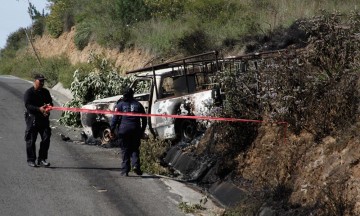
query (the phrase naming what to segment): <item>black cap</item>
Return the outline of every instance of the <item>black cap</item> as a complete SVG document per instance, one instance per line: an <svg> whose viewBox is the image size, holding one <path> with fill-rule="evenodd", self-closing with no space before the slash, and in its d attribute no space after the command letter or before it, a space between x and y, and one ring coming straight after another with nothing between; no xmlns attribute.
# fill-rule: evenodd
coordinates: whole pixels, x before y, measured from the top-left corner
<svg viewBox="0 0 360 216"><path fill-rule="evenodd" d="M126 88L123 93L123 97L127 99L133 98L134 92L131 88Z"/></svg>
<svg viewBox="0 0 360 216"><path fill-rule="evenodd" d="M36 74L35 76L34 74L34 79L37 80L45 80L47 79L43 76L45 75L40 74Z"/></svg>

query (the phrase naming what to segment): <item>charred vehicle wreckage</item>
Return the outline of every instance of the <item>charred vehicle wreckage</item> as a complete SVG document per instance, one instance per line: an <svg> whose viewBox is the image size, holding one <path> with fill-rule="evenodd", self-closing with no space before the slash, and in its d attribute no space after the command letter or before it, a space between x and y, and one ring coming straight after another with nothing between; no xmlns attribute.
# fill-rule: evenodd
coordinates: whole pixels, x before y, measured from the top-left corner
<svg viewBox="0 0 360 216"><path fill-rule="evenodd" d="M221 106L223 99L223 95L218 82L217 84L215 77L220 69L217 51L192 56L178 60L132 71L126 72L135 76L135 80L130 86L135 92L134 98L144 105L145 110L148 114L177 115L197 116L200 115L209 115L214 107ZM187 142L193 139L197 132L209 124L205 121L198 121L195 119L189 119L149 116L148 121L147 134L162 139L179 139ZM81 121L83 128L83 134L88 138L100 139L103 145L110 141L110 122L113 115L109 114L81 113ZM83 108L88 109L113 111L117 102L122 98L122 94L116 96L95 100L83 106Z"/></svg>
<svg viewBox="0 0 360 216"><path fill-rule="evenodd" d="M130 87L137 93L133 96L144 106L146 113L155 115L148 117L148 121L147 134L161 139L180 140L186 142L191 141L199 132L203 131L210 126L210 122L206 120L199 120L195 118L185 118L163 117L158 115L207 116L212 116L225 102L225 94L222 87L221 81L223 74L222 72L229 71L234 72L239 76L246 74L250 71L255 71L252 81L244 86L250 93L251 91L247 88L252 85L255 90L255 94L264 87L258 78L259 68L261 64L274 66L274 60L283 55L286 58L293 56L302 51L301 49L289 50L285 49L283 50L270 51L219 58L218 52L214 51L193 56L165 63L139 69L127 72L127 74L132 74L136 77ZM103 144L109 143L110 139L109 135L110 131L110 122L113 115L107 114L81 113L81 122L83 126L83 135L88 138L100 139ZM105 98L93 101L82 107L87 109L113 111L117 102L122 98L122 94L117 96ZM263 82L265 83L271 82L271 78Z"/></svg>

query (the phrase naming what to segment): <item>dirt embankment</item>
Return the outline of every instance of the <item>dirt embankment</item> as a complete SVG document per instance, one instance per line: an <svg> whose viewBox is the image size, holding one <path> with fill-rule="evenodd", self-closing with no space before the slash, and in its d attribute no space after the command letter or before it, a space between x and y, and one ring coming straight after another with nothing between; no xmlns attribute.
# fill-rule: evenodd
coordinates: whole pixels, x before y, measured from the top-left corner
<svg viewBox="0 0 360 216"><path fill-rule="evenodd" d="M94 42L90 42L88 46L87 46L81 51L77 49L74 43L75 30L73 26L72 31L63 33L59 38L53 38L48 35L43 35L42 37L36 38L33 44L36 50L40 56L46 58L59 56L63 55L69 58L70 62L74 64L81 62L87 62L89 57L90 53L99 54L103 55L105 58L110 59L114 61L116 67L120 67L124 70L130 70L143 67L151 62L153 58L151 54L136 48L131 49L121 52L117 49L105 49L99 45Z"/></svg>
<svg viewBox="0 0 360 216"><path fill-rule="evenodd" d="M307 132L303 132L299 135L289 134L286 144L278 140L278 131L274 131L274 128L264 126L260 128L258 137L254 143L254 146L250 149L245 158L239 158L240 169L237 171L245 178L251 180L260 187L266 185L274 187L290 187L291 192L283 197L291 203L303 206L311 206L314 208L335 208L328 213L334 213L334 210L342 206L347 210L352 209L352 213L360 214L360 198L359 194L360 182L360 167L359 163L360 159L360 151L358 147L360 143L358 132L360 129L360 124L358 123L349 128L345 129L346 133L341 134L339 137L327 136L320 143L316 143L313 135Z"/></svg>

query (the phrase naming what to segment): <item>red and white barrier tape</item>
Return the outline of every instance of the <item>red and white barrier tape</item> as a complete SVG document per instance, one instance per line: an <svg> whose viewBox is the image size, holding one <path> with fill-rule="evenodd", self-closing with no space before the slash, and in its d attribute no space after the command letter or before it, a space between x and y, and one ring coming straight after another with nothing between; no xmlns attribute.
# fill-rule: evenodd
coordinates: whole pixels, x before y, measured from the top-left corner
<svg viewBox="0 0 360 216"><path fill-rule="evenodd" d="M180 115L158 114L149 114L135 113L123 112L107 110L97 110L91 109L77 108L65 107L47 106L46 109L47 111L56 110L60 111L81 112L87 113L102 114L106 114L117 115L128 116L149 117L157 117L170 118L189 119L204 120L219 121L236 122L263 123L266 121L260 120L243 119L233 118L216 117L208 116L198 116ZM284 125L284 144L286 141L286 136L288 124L287 122L275 122L275 123L280 125Z"/></svg>

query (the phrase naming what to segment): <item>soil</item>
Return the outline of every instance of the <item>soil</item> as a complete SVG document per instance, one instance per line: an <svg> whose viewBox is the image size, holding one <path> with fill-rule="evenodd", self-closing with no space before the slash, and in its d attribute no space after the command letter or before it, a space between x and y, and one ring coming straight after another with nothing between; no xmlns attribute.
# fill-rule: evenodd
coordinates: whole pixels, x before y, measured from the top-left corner
<svg viewBox="0 0 360 216"><path fill-rule="evenodd" d="M122 70L125 71L141 68L148 65L152 61L153 57L150 53L136 48L131 49L121 52L117 49L105 49L96 43L92 42L81 51L77 49L74 43L75 27L73 27L71 31L63 33L59 38L54 38L49 35L45 34L41 37L36 38L33 43L36 50L40 56L46 58L64 55L69 58L69 59L72 64L81 63L87 62L89 57L90 53L101 54L106 58L114 61L116 67L121 67Z"/></svg>

